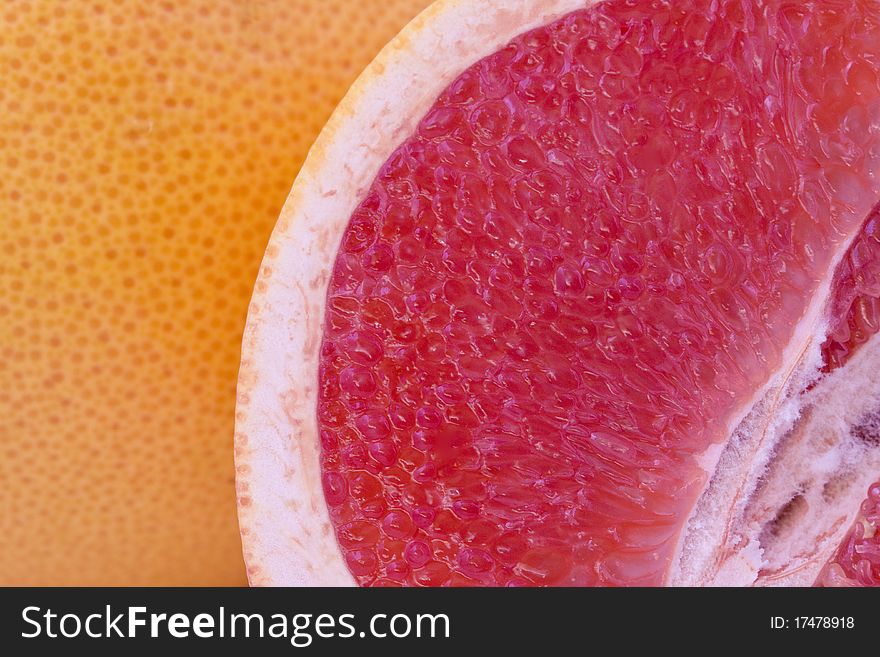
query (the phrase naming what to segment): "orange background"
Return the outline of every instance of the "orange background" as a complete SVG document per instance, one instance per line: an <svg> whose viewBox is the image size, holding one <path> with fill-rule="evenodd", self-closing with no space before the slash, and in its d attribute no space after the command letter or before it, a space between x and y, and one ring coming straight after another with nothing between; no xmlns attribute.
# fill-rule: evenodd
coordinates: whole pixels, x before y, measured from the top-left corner
<svg viewBox="0 0 880 657"><path fill-rule="evenodd" d="M225 585L245 583L235 514L232 451L234 397L241 335L252 285L271 228L309 145L359 70L429 0L8 0L0 5L0 584Z"/></svg>

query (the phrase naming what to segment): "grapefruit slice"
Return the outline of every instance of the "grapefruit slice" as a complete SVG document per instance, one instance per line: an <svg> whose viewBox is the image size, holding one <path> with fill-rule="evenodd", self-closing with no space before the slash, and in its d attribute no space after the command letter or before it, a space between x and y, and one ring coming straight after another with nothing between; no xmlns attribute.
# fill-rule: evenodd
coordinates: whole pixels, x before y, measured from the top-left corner
<svg viewBox="0 0 880 657"><path fill-rule="evenodd" d="M234 389L246 307L268 236L309 145L357 73L406 22L427 5L427 0L260 0L175 0L171 2L84 0L30 2L11 0L0 4L0 505L0 585L234 585L246 582L235 510L230 440L234 413Z"/></svg>
<svg viewBox="0 0 880 657"><path fill-rule="evenodd" d="M876 414L880 406L876 217L880 190L880 5L873 2L574 2L448 2L435 3L385 49L344 99L313 148L275 227L250 307L238 391L236 453L239 516L251 584L467 585L812 585L827 566L839 580L852 579L838 546L858 520L860 502L880 471Z"/></svg>

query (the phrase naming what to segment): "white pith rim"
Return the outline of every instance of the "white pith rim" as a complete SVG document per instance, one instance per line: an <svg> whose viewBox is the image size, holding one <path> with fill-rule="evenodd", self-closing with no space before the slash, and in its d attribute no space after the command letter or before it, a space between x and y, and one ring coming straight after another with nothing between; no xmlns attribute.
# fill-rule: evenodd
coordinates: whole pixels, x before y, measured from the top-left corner
<svg viewBox="0 0 880 657"><path fill-rule="evenodd" d="M440 0L414 20L382 51L350 90L315 143L282 211L266 251L249 310L243 343L236 412L235 453L239 520L249 580L252 585L354 585L338 546L322 495L316 413L319 351L329 277L346 223L383 163L410 133L439 94L467 66L496 51L519 34L591 4L595 0ZM811 583L847 528L870 481L880 473L880 449L871 450L853 439L848 428L880 405L880 339L873 340L842 370L827 378L806 396L798 393L815 376L826 294L816 294L785 354L783 367L741 412L730 429L738 438L707 452L702 464L713 477L681 534L679 554L667 577L672 584ZM758 508L782 509L797 493L809 504L829 481L846 479L824 512L816 505L795 534L774 535L766 530L766 516L755 518ZM831 422L841 439L829 448L824 470L809 462L810 451ZM802 465L813 476L805 492L784 490L784 470ZM753 454L744 472L734 471L733 448ZM798 419L804 408L822 407L826 421ZM803 552L811 540L819 547L796 563L787 563L784 555ZM790 437L796 424L808 437L799 443ZM764 564L764 548L776 561ZM830 535L820 536L826 527L835 527Z"/></svg>

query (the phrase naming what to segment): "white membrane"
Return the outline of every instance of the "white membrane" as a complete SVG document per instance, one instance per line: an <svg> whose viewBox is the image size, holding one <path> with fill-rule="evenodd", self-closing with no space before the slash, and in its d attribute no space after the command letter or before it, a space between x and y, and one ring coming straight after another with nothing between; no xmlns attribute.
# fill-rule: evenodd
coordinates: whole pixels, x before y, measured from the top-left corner
<svg viewBox="0 0 880 657"><path fill-rule="evenodd" d="M876 335L860 348L845 366L820 377L821 358L820 345L825 331L819 331L791 376L780 386L772 387L738 426L721 455L713 477L688 524L677 567L671 572L671 585L767 586L811 586L852 524L868 488L880 473L880 335Z"/></svg>

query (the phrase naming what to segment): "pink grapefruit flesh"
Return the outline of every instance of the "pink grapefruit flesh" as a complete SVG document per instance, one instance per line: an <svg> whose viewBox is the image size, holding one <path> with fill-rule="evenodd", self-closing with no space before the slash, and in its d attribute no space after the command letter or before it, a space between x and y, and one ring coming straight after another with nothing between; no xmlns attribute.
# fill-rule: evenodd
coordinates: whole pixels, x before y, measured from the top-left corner
<svg viewBox="0 0 880 657"><path fill-rule="evenodd" d="M852 353L880 330L880 205L869 216L838 267L834 282L834 291L829 309L830 329L822 351L827 370L838 367L845 363Z"/></svg>
<svg viewBox="0 0 880 657"><path fill-rule="evenodd" d="M269 375L245 363L240 389L240 443L249 455L259 444L263 459L241 456L246 511L242 531L255 528L252 582L320 581L321 567L332 565L334 584L349 577L360 585L565 585L782 584L875 582L876 485L860 508L857 502L880 471L877 431L880 306L880 86L880 6L875 2L612 1L596 3L558 2L550 20L531 19L512 38L462 65L426 104L407 88L399 103L420 109L415 127L360 150L378 163L320 159L295 186L276 241L279 251L297 249L318 264L299 279L276 284L279 271L300 271L270 247L265 285L254 298L249 347ZM289 364L269 360L287 329L315 374L279 393L280 406L265 399ZM289 499L259 477L294 480L298 491L320 483L323 498ZM470 10L451 0L400 40L425 41L424 26ZM315 182L335 164L361 183ZM271 529L272 518L295 518L300 535ZM305 299L301 308L275 302L284 289ZM369 89L343 109L372 109ZM489 0L484 13L502 23L511 17ZM322 146L341 143L341 116ZM296 446L281 444L288 421ZM351 201L351 209L340 218L331 211ZM329 228L311 228L324 211ZM320 537L331 526L336 546Z"/></svg>
<svg viewBox="0 0 880 657"><path fill-rule="evenodd" d="M880 480L871 486L865 499L859 509L859 517L835 554L833 560L821 573L817 583L824 586L880 586Z"/></svg>
<svg viewBox="0 0 880 657"><path fill-rule="evenodd" d="M864 183L874 162L865 151L880 144L863 121L838 129L848 119L869 112L854 85L833 92L822 59L830 30L861 58L870 46L880 54L880 31L848 37L863 14L855 9L808 23L808 7L780 7L768 21L749 3L728 3L714 17L682 2L673 8L611 3L584 10L522 35L503 50L469 68L450 86L380 172L346 231L331 280L323 348L319 407L325 494L347 564L361 585L394 581L412 584L659 584L670 565L683 520L705 484L698 456L723 438L735 413L776 366L828 262L875 202L877 190ZM834 358L877 320L873 297L857 297L849 314L859 333L833 345ZM875 243L868 235L856 243L852 259Z"/></svg>

